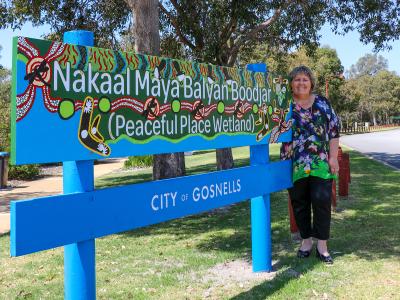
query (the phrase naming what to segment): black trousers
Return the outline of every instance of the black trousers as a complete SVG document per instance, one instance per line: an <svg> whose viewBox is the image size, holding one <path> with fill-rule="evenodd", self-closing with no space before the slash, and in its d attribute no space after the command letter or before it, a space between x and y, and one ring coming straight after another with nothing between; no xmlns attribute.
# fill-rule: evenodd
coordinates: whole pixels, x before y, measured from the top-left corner
<svg viewBox="0 0 400 300"><path fill-rule="evenodd" d="M309 177L300 179L295 182L292 188L288 189L294 213L294 216L302 238L305 239L312 237L321 240L328 240L330 235L331 207L332 179L324 179L317 177L311 176ZM312 211L312 225L311 222L311 209Z"/></svg>

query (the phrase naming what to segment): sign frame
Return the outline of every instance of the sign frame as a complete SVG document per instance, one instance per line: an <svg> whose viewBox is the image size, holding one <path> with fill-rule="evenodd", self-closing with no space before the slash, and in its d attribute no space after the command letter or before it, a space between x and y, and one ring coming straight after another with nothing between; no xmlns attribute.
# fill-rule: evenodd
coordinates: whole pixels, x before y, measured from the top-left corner
<svg viewBox="0 0 400 300"><path fill-rule="evenodd" d="M212 209L251 198L251 223L253 272L272 271L270 201L270 193L292 186L291 161L269 162L269 145L266 140L257 144L250 143L250 166L228 170L113 188L94 190L94 175L93 160L63 160L63 195L11 202L11 255L15 257L64 245L64 286L66 299L96 299L95 250L95 238L168 220ZM81 45L93 45L93 33L86 31L71 31L64 34L64 41ZM278 122L275 141L290 141L291 131L284 127L290 127L290 111L284 118L285 124ZM154 201L161 201L159 197L168 193L173 204L165 204L161 212L159 204L156 208ZM266 66L262 64L255 64L247 66L251 71L266 72ZM108 211L106 205L110 197L117 198L115 208ZM113 223L101 224L100 220L104 221L104 212L110 213ZM146 219L136 219L131 212L140 209ZM177 190L181 191L179 195L188 195L185 199L176 200ZM240 145L223 140L221 146L229 146ZM194 150L199 149L191 144L181 149ZM277 132L284 128L285 136L282 140ZM211 186L214 186L215 193L218 197L211 198ZM128 194L141 195L138 199L132 199ZM207 149L217 145L209 142ZM16 96L16 88L13 84L13 96ZM74 217L74 225L68 221ZM15 143L13 151L17 150ZM168 210L164 209L168 205Z"/></svg>

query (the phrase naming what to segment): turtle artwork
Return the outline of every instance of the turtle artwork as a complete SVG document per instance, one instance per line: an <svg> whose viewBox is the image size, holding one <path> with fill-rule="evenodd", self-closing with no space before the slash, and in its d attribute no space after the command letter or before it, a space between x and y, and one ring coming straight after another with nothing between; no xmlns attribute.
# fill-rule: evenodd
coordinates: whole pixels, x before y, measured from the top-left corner
<svg viewBox="0 0 400 300"><path fill-rule="evenodd" d="M58 153L82 153L82 159L101 157L115 157L139 153L138 145L151 155L153 148L164 148L166 153L180 150L180 142L194 139L206 148L209 141L214 141L217 148L227 136L236 136L253 143L277 142L280 136L290 129L287 122L290 100L286 78L265 73L166 58L121 51L17 37L14 41L14 82L16 93L14 97L14 135L18 130L18 141L14 139L13 145L27 143L33 140L42 140L37 149L44 154L48 148L46 136L56 140L60 148L52 152L53 160L57 161ZM28 153L19 155L21 163L29 161ZM41 125L33 128L32 123Z"/></svg>

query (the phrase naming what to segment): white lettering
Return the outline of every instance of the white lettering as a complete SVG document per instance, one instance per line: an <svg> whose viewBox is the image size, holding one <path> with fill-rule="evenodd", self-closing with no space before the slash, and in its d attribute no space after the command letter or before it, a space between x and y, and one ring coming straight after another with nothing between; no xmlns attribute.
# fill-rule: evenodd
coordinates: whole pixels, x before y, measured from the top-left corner
<svg viewBox="0 0 400 300"><path fill-rule="evenodd" d="M60 76L62 82L65 90L68 92L70 89L70 64L71 63L67 62L66 67L66 72L65 77L59 64L57 60L55 60L54 63L54 79L53 77L54 85L54 90L57 91L58 87L58 76Z"/></svg>
<svg viewBox="0 0 400 300"><path fill-rule="evenodd" d="M122 75L120 74L116 74L114 77L114 78L116 81L119 80L119 82L115 82L113 86L114 94L118 94L122 95L123 94L125 89L124 84L124 79Z"/></svg>
<svg viewBox="0 0 400 300"><path fill-rule="evenodd" d="M106 80L101 83L100 87L100 91L104 94L111 94L112 90L112 84L111 75L108 73L104 73L101 75L101 79L104 80L106 77Z"/></svg>
<svg viewBox="0 0 400 300"><path fill-rule="evenodd" d="M74 71L73 75L75 78L73 84L73 91L77 93L80 92L84 93L85 91L85 75L82 70L78 70ZM81 78L76 78L76 77L80 76L79 77ZM79 85L81 87L78 87L78 83Z"/></svg>

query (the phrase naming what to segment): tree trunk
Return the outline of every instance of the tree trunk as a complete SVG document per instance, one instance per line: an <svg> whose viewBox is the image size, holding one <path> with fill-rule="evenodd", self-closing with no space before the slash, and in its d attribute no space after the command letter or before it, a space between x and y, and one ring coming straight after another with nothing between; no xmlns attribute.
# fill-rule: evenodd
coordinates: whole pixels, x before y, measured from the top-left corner
<svg viewBox="0 0 400 300"><path fill-rule="evenodd" d="M378 126L377 125L376 115L375 112L372 112L373 122L374 126Z"/></svg>
<svg viewBox="0 0 400 300"><path fill-rule="evenodd" d="M153 164L153 179L170 178L181 176L185 175L185 163L184 154L181 152L177 153L171 153L156 155L154 155Z"/></svg>
<svg viewBox="0 0 400 300"><path fill-rule="evenodd" d="M221 170L230 169L234 167L234 163L233 159L232 150L231 148L223 148L221 149L216 149L216 154L217 170ZM225 54L221 56L225 58L225 60L218 60L218 57L217 59L217 63L223 66L233 67L233 65L228 65L229 55Z"/></svg>
<svg viewBox="0 0 400 300"><path fill-rule="evenodd" d="M132 32L135 42L135 50L136 52L155 56L159 55L160 51L159 22L158 19L158 0L126 0L127 4L131 8L134 18L134 26L132 26Z"/></svg>
<svg viewBox="0 0 400 300"><path fill-rule="evenodd" d="M159 4L158 0L126 0L126 2L132 11L134 18L134 25L131 30L135 40L135 51L139 53L158 56L160 52L159 19ZM185 164L183 151L179 153L166 154L158 155L154 155L153 170L153 179L158 179L175 177L185 175Z"/></svg>
<svg viewBox="0 0 400 300"><path fill-rule="evenodd" d="M217 170L221 170L233 168L234 165L232 153L232 149L230 148L223 148L221 149L217 149L216 152L217 166Z"/></svg>

